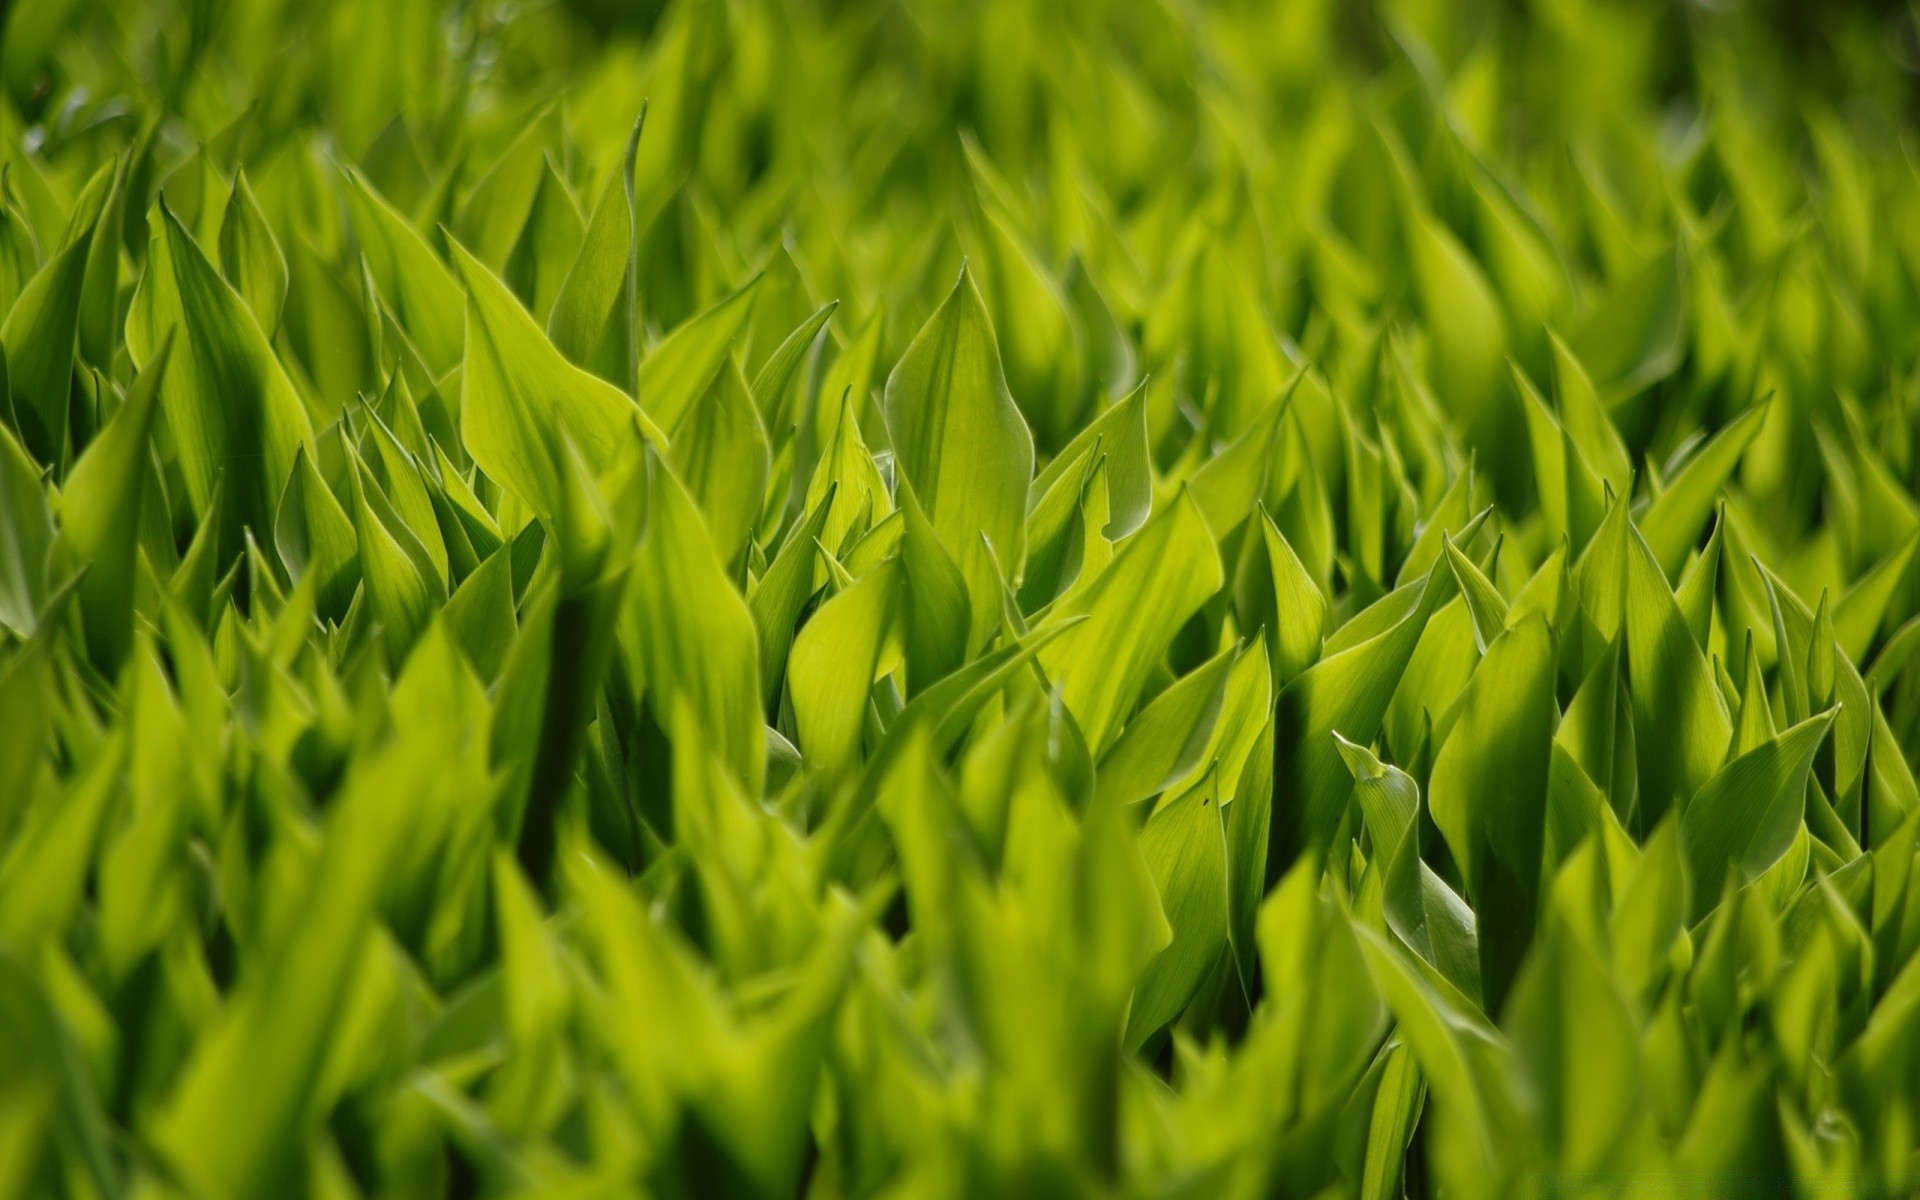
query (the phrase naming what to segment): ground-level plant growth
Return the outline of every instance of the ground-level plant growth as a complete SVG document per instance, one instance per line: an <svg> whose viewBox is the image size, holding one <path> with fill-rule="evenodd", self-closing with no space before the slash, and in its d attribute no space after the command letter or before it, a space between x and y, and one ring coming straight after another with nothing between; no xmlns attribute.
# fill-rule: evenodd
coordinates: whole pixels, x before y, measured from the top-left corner
<svg viewBox="0 0 1920 1200"><path fill-rule="evenodd" d="M1514 1195L1910 1195L1920 1184L1920 37L1907 7L1774 2L1326 0L506 0L15 0L0 29L0 1196L146 1200L464 1197L1484 1197Z"/></svg>

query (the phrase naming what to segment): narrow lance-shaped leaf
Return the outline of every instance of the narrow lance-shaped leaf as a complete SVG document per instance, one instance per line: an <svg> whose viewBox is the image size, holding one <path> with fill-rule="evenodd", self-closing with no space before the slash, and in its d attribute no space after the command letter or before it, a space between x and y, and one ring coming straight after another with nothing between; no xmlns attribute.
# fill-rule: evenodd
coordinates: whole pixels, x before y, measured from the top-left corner
<svg viewBox="0 0 1920 1200"><path fill-rule="evenodd" d="M1026 498L1033 471L1033 440L1007 388L994 335L977 288L964 268L952 291L909 346L886 383L885 411L900 469L911 482L943 544L961 567L973 606L969 647L977 648L991 635L1000 606L1000 576L1015 576L1024 556Z"/></svg>
<svg viewBox="0 0 1920 1200"><path fill-rule="evenodd" d="M273 528L274 544L289 575L297 581L310 571L319 574L317 602L320 613L331 620L344 616L359 581L358 540L352 520L314 466L305 446L298 451L281 496Z"/></svg>
<svg viewBox="0 0 1920 1200"><path fill-rule="evenodd" d="M1624 625L1638 762L1639 829L1651 829L1665 813L1694 793L1716 769L1732 732L1724 703L1662 571L1645 541L1629 530L1625 569Z"/></svg>
<svg viewBox="0 0 1920 1200"><path fill-rule="evenodd" d="M737 360L730 358L720 369L675 437L668 459L700 505L722 560L731 564L742 554L760 512L770 466L771 453L767 433Z"/></svg>
<svg viewBox="0 0 1920 1200"><path fill-rule="evenodd" d="M50 793L30 812L0 860L0 933L12 946L31 947L60 932L72 920L87 879L102 823L116 794L116 781L125 763L125 737L117 735L99 748L99 754L89 768L55 796Z"/></svg>
<svg viewBox="0 0 1920 1200"><path fill-rule="evenodd" d="M396 793L423 799L438 785L441 757L421 745L401 742L358 765L330 812L327 834L306 886L296 893L285 936L271 950L271 959L228 1003L217 1027L198 1043L152 1127L156 1148L193 1186L230 1195L266 1195L285 1185L337 1016L349 990L387 866L404 843L418 806L386 803Z"/></svg>
<svg viewBox="0 0 1920 1200"><path fill-rule="evenodd" d="M839 301L828 301L788 334L760 366L753 378L751 390L755 402L766 419L778 428L790 415L783 402L796 377L804 378L801 368L809 352L838 307Z"/></svg>
<svg viewBox="0 0 1920 1200"><path fill-rule="evenodd" d="M1271 883L1303 852L1329 846L1352 788L1352 778L1342 760L1333 733L1363 744L1377 736L1394 692L1430 618L1457 590L1450 572L1437 567L1424 579L1408 586L1411 603L1381 631L1326 656L1287 685L1278 698L1275 724L1276 794L1294 797L1276 812L1267 874ZM1397 592L1375 604L1385 612L1395 609Z"/></svg>
<svg viewBox="0 0 1920 1200"><path fill-rule="evenodd" d="M1274 625L1269 634L1275 684L1282 688L1319 660L1329 619L1327 602L1288 541L1262 509L1259 515L1274 596Z"/></svg>
<svg viewBox="0 0 1920 1200"><path fill-rule="evenodd" d="M1115 742L1098 761L1095 803L1120 806L1151 798L1199 766L1219 714L1234 655L1227 649L1168 685L1129 721Z"/></svg>
<svg viewBox="0 0 1920 1200"><path fill-rule="evenodd" d="M1519 1069L1539 1097L1548 1150L1568 1172L1602 1171L1640 1113L1639 1030L1628 1001L1593 950L1559 920L1550 921L1517 984L1504 1022L1513 1041Z"/></svg>
<svg viewBox="0 0 1920 1200"><path fill-rule="evenodd" d="M49 589L49 557L56 533L40 468L5 425L0 425L0 495L6 502L0 513L0 623L23 636L36 632Z"/></svg>
<svg viewBox="0 0 1920 1200"><path fill-rule="evenodd" d="M1430 787L1433 818L1465 872L1469 897L1480 916L1478 930L1483 986L1489 1011L1499 1011L1533 936L1538 912L1546 788L1554 717L1555 642L1547 623L1535 616L1500 634L1489 647L1463 696L1461 715L1436 758Z"/></svg>
<svg viewBox="0 0 1920 1200"><path fill-rule="evenodd" d="M1141 850L1154 879L1174 939L1146 966L1137 989L1126 1032L1126 1044L1136 1048L1182 1011L1227 943L1228 905L1226 846L1214 774L1211 770L1187 792L1161 806L1141 833Z"/></svg>
<svg viewBox="0 0 1920 1200"><path fill-rule="evenodd" d="M637 392L639 321L635 290L634 163L647 112L644 101L616 170L608 180L594 206L576 256L554 300L546 328L556 348L573 363L602 373L633 395Z"/></svg>
<svg viewBox="0 0 1920 1200"><path fill-rule="evenodd" d="M289 270L284 256L243 170L238 174L220 226L219 249L222 272L246 302L264 334L270 339L278 332L289 285Z"/></svg>
<svg viewBox="0 0 1920 1200"><path fill-rule="evenodd" d="M436 376L442 376L461 363L463 346L459 284L422 235L378 193L359 171L347 169L346 198L367 265L380 294Z"/></svg>
<svg viewBox="0 0 1920 1200"><path fill-rule="evenodd" d="M1562 339L1550 331L1549 339L1552 350L1554 389L1560 419L1565 427L1573 449L1583 463L1618 493L1624 494L1631 485L1632 465L1625 446L1584 366Z"/></svg>
<svg viewBox="0 0 1920 1200"><path fill-rule="evenodd" d="M1680 829L1694 888L1694 919L1702 918L1721 898L1721 883L1731 874L1738 885L1757 877L1785 853L1799 827L1805 808L1806 783L1814 755L1834 724L1835 710L1829 710L1802 721L1725 764L1682 809Z"/></svg>
<svg viewBox="0 0 1920 1200"><path fill-rule="evenodd" d="M971 620L964 576L939 542L938 537L918 503L910 484L903 483L900 490L901 509L904 519L901 556L907 600L905 638L909 688L915 693L960 667L964 661Z"/></svg>
<svg viewBox="0 0 1920 1200"><path fill-rule="evenodd" d="M262 531L271 528L280 493L301 447L313 451L313 437L308 415L290 379L239 295L219 276L192 237L162 202L150 213L149 261L127 321L128 346L137 365L151 361L170 329L179 328L159 394L193 509L204 518L208 513L217 479L224 479L230 527L221 544L237 552L240 526Z"/></svg>
<svg viewBox="0 0 1920 1200"><path fill-rule="evenodd" d="M1081 471L1088 456L1097 452L1107 457L1111 518L1101 532L1109 541L1118 541L1139 528L1150 515L1154 480L1149 450L1146 411L1147 388L1143 382L1086 425L1035 477L1029 493L1029 508L1033 508L1063 480Z"/></svg>
<svg viewBox="0 0 1920 1200"><path fill-rule="evenodd" d="M761 277L756 277L705 311L677 327L641 361L638 371L638 397L642 408L661 429L674 434L726 360L730 348L746 326Z"/></svg>
<svg viewBox="0 0 1920 1200"><path fill-rule="evenodd" d="M386 629L388 659L396 669L436 611L447 599L446 583L411 530L403 522L355 454L350 477L354 508L353 520L358 542L362 575L375 613Z"/></svg>
<svg viewBox="0 0 1920 1200"><path fill-rule="evenodd" d="M26 444L35 456L52 463L63 455L67 436L70 382L73 366L76 333L90 240L81 236L60 250L26 282L0 327L14 412Z"/></svg>
<svg viewBox="0 0 1920 1200"><path fill-rule="evenodd" d="M1056 610L1060 618L1087 615L1088 619L1041 652L1041 664L1060 685L1067 705L1096 757L1105 751L1129 715L1147 677L1182 624L1225 580L1214 540L1190 495L1184 492L1161 514L1127 543L1102 575L1063 610Z"/></svg>
<svg viewBox="0 0 1920 1200"><path fill-rule="evenodd" d="M562 437L570 442L596 475L640 451L641 439L663 448L666 439L621 390L565 361L505 285L476 259L456 246L456 258L467 287L467 357L462 373L461 424L464 444L482 470L508 488L550 522L557 516L563 488L557 465Z"/></svg>
<svg viewBox="0 0 1920 1200"><path fill-rule="evenodd" d="M80 600L90 648L97 663L110 668L122 661L132 641L135 556L142 498L149 469L149 437L175 332L169 330L155 354L135 381L119 411L75 465L63 491L60 509L61 537L75 562L88 565L80 586Z"/></svg>
<svg viewBox="0 0 1920 1200"><path fill-rule="evenodd" d="M88 260L81 294L76 338L81 359L104 371L111 370L121 334L120 263L133 152L115 158L109 165L108 184L97 208L84 204L76 205L75 218L86 217L87 228L69 228L68 236L89 242Z"/></svg>
<svg viewBox="0 0 1920 1200"><path fill-rule="evenodd" d="M810 618L795 637L787 666L788 685L801 738L801 750L829 779L856 763L874 677L901 601L902 570L897 560L890 560L833 597Z"/></svg>
<svg viewBox="0 0 1920 1200"><path fill-rule="evenodd" d="M805 604L814 591L817 547L830 513L829 504L822 504L813 509L807 518L794 528L750 593L748 599L760 647L760 676L766 700L770 703L781 685L796 623Z"/></svg>
<svg viewBox="0 0 1920 1200"><path fill-rule="evenodd" d="M1712 511L1717 494L1763 426L1770 406L1765 401L1741 414L1700 449L1658 495L1638 523L1647 544L1669 579L1675 577Z"/></svg>
<svg viewBox="0 0 1920 1200"><path fill-rule="evenodd" d="M657 713L682 703L701 724L709 745L750 794L758 794L765 771L766 747L760 710L759 649L751 613L727 575L693 501L664 461L648 456L647 529L638 549L620 620L622 649L652 697L649 704Z"/></svg>

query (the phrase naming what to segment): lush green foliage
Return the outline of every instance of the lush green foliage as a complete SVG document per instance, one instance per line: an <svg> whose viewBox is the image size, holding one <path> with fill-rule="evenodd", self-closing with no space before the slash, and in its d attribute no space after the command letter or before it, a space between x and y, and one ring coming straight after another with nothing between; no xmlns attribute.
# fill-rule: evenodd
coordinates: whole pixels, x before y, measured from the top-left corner
<svg viewBox="0 0 1920 1200"><path fill-rule="evenodd" d="M656 6L370 0L30 0L5 7L0 161L0 1196L1460 1196L1791 1188L1818 1196L1909 1194L1920 1184L1920 581L1920 205L1911 17L1621 0L1314 2L676 0Z"/></svg>

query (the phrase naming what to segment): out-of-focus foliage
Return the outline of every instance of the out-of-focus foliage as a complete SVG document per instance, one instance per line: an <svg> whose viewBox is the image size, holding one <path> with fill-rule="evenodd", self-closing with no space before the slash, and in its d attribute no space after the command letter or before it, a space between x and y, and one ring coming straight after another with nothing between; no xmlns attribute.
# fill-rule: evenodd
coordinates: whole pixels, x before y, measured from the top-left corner
<svg viewBox="0 0 1920 1200"><path fill-rule="evenodd" d="M1920 500L1920 48L1906 12L1802 4L775 0L466 4L419 0L15 0L0 59L0 1197L1331 1197L1708 1192L1907 1196L1920 1186Z"/></svg>

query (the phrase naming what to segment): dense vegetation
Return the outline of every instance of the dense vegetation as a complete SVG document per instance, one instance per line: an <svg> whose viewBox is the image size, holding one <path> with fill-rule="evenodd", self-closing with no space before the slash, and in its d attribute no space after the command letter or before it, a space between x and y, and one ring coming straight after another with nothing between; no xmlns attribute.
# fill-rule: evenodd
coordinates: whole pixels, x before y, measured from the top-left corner
<svg viewBox="0 0 1920 1200"><path fill-rule="evenodd" d="M15 0L0 62L0 1197L1244 1197L1700 1194L1910 1195L1920 1184L1920 445L1920 40L1905 9L1612 1L678 0L662 5L386 0Z"/></svg>

